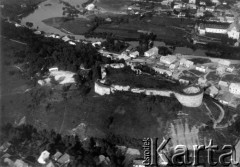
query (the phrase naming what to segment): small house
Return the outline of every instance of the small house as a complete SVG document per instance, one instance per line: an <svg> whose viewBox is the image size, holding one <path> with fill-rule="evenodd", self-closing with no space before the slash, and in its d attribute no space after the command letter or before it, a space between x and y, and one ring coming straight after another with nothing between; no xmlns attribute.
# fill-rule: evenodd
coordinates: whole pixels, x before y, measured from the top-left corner
<svg viewBox="0 0 240 167"><path fill-rule="evenodd" d="M60 157L57 161L58 163L63 164L68 164L70 161L70 155L66 153Z"/></svg>
<svg viewBox="0 0 240 167"><path fill-rule="evenodd" d="M229 86L229 92L233 94L240 95L240 83L231 83Z"/></svg>
<svg viewBox="0 0 240 167"><path fill-rule="evenodd" d="M165 64L169 65L173 63L177 60L177 57L174 55L169 55L167 56L161 56L160 58L160 62L164 63Z"/></svg>
<svg viewBox="0 0 240 167"><path fill-rule="evenodd" d="M207 68L204 66L196 66L196 70L201 72L206 73Z"/></svg>
<svg viewBox="0 0 240 167"><path fill-rule="evenodd" d="M229 86L228 82L220 80L218 84L220 87L228 87Z"/></svg>
<svg viewBox="0 0 240 167"><path fill-rule="evenodd" d="M50 153L49 152L45 150L45 151L42 152L37 161L38 161L38 163L42 164L46 164L46 161L49 157Z"/></svg>
<svg viewBox="0 0 240 167"><path fill-rule="evenodd" d="M150 49L144 53L145 58L146 57L149 57L158 55L158 48L156 47L154 47Z"/></svg>
<svg viewBox="0 0 240 167"><path fill-rule="evenodd" d="M136 51L131 53L128 55L132 58L137 58L139 55L139 53L140 52Z"/></svg>

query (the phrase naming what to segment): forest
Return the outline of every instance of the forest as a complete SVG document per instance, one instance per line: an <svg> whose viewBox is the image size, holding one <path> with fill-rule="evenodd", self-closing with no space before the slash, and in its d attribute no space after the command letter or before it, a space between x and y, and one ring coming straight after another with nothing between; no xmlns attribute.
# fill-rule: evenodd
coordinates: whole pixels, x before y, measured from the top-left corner
<svg viewBox="0 0 240 167"><path fill-rule="evenodd" d="M11 124L5 124L1 129L1 138L1 143L8 141L11 145L7 152L16 158L26 157L31 155L33 165L36 166L38 165L36 159L38 158L42 151L46 150L50 153L50 157L58 151L64 154L65 153L69 154L71 158L70 165L69 163L67 167L93 166L106 166L103 164L98 164L99 162L97 160L99 155L104 155L105 157L109 157L111 163L107 166L115 167L119 166L123 166L129 163L127 158L115 147L116 141L120 139L118 136L111 135L106 139L102 139L90 138L88 142L83 144L84 143L80 142L78 136L62 135L58 133L53 130L49 131L45 129L41 130L37 130L36 128L31 125L23 125L15 127ZM0 162L1 166L5 163Z"/></svg>
<svg viewBox="0 0 240 167"><path fill-rule="evenodd" d="M2 34L8 38L17 40L28 43L25 51L20 51L15 54L16 59L18 60L14 63L21 63L25 64L25 68L26 72L29 77L35 77L37 73L41 76L47 72L50 67L57 66L62 70L66 70L78 73L80 70L80 66L86 69L92 69L92 70L88 79L90 81L95 79L99 77L99 68L98 68L100 64L111 63L109 62L113 61L108 58L101 56L95 48L90 43L86 44L78 42L76 46L68 44L60 39L46 38L40 35L36 35L29 29L25 27L21 27L17 28L12 24L2 21Z"/></svg>

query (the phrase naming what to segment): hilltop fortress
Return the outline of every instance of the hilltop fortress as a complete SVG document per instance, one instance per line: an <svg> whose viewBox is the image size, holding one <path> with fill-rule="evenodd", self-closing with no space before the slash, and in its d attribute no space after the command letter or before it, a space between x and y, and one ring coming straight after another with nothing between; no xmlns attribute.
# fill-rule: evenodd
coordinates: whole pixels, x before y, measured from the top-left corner
<svg viewBox="0 0 240 167"><path fill-rule="evenodd" d="M95 82L95 92L100 95L102 96L104 95L108 95L112 94L117 91L126 92L138 93L138 94L142 93L148 96L160 96L169 97L174 96L183 106L190 107L198 107L202 104L203 96L203 91L200 87L194 86L190 86L180 91L176 91L160 89L144 88L131 87L128 85L119 85L113 84L109 85L105 84L106 75L106 71L105 68L111 66L109 67L116 68L124 68L124 64L113 64L111 65L106 65L101 68L102 77L101 81L100 79Z"/></svg>

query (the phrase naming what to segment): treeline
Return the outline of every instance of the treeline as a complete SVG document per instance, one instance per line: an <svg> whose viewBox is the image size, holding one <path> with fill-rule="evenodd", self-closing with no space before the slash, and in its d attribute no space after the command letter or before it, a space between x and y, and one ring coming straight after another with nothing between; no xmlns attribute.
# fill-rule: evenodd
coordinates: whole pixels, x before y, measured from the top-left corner
<svg viewBox="0 0 240 167"><path fill-rule="evenodd" d="M107 51L119 53L129 46L128 44L123 41L121 41L112 37L109 36L105 39L107 40L103 42L102 45Z"/></svg>
<svg viewBox="0 0 240 167"><path fill-rule="evenodd" d="M39 3L43 2L45 0L36 0L32 1L18 0L20 1L12 0L8 0L6 1L2 1L1 4L5 6L1 9L2 16L3 15L4 17L8 17L11 19L9 20L19 21L19 19L28 15L33 12L34 12L35 9L37 9Z"/></svg>
<svg viewBox="0 0 240 167"><path fill-rule="evenodd" d="M207 50L206 55L210 57L220 58L227 59L240 60L240 47L232 47L225 45L221 44L223 45L212 43L210 43L206 45Z"/></svg>
<svg viewBox="0 0 240 167"><path fill-rule="evenodd" d="M78 75L82 75L78 72L80 71L80 66L86 69L91 69L87 76L77 76L80 85L86 82L93 82L91 81L99 77L99 70L98 66L101 64L110 63L113 61L108 58L101 56L97 51L91 44L77 43L76 46L68 44L60 39L46 38L42 36L36 35L30 29L23 27L19 27L17 28L12 24L3 21L2 34L10 38L26 42L28 44L25 51L20 51L15 54L18 60L18 63L22 63L26 64L26 68L27 74L31 77L38 73L40 76L47 72L50 67L54 66L58 66L62 70L66 70L74 72ZM90 83L87 84L90 85Z"/></svg>
<svg viewBox="0 0 240 167"><path fill-rule="evenodd" d="M104 139L90 138L88 142L83 145L80 141L78 136L62 135L57 133L53 130L49 131L45 129L43 130L38 130L31 125L24 125L17 127L15 127L10 124L5 124L1 129L1 143L6 141L12 144L8 150L8 154L12 155L15 157L25 157L30 156L35 157L35 165L37 165L36 159L38 158L42 151L46 150L50 152L50 156L54 155L58 151L62 153L68 153L71 157L71 161L68 167L87 166L101 166L104 164L98 164L98 159L97 161L99 155L104 155L105 157L109 157L111 163L107 166L115 167L119 166L123 166L125 156L119 152L115 146L116 142L120 142L122 141L121 137L113 135L109 135L109 139Z"/></svg>

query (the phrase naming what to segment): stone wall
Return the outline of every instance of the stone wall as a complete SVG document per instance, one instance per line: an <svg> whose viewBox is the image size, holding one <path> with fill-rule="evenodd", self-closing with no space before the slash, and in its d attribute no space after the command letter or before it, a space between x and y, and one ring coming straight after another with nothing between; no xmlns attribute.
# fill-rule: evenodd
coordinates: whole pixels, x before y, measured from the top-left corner
<svg viewBox="0 0 240 167"><path fill-rule="evenodd" d="M95 82L95 93L96 93L102 96L104 95L108 95L112 92L111 91L110 87L107 86L103 84L98 80Z"/></svg>
<svg viewBox="0 0 240 167"><path fill-rule="evenodd" d="M152 89L133 88L129 87L131 86L114 85L110 85L108 86L101 83L100 84L100 80L99 80L95 82L95 92L100 95L108 95L117 91L129 91L133 93L142 93L149 96L159 96L170 97L172 93L173 94L174 94L177 99L183 106L190 107L198 107L202 104L203 96L203 91L200 92L193 95L191 94L185 94L172 91L168 90Z"/></svg>
<svg viewBox="0 0 240 167"><path fill-rule="evenodd" d="M189 90L187 89L191 90L194 89L194 90L198 88L200 91L198 92L200 93L192 92L195 94L186 94L173 91L169 90L152 89L146 88L147 89L139 88L135 88L137 87L131 88L130 86L126 85L127 86L119 85L114 85L116 84L110 85L105 85L106 73L106 68L110 66L110 67L119 69L120 68L124 68L125 66L126 65L120 63L118 64L107 64L101 67L101 71L102 79L95 82L95 92L100 95L108 95L117 91L129 91L133 93L142 93L149 96L161 96L170 97L173 93L177 99L183 106L190 107L199 107L202 103L203 95L203 91L200 90L200 88L196 87L190 87L185 89ZM135 70L133 65L131 65L132 70Z"/></svg>
<svg viewBox="0 0 240 167"><path fill-rule="evenodd" d="M202 104L203 96L203 92L201 92L198 94L191 95L183 94L175 92L174 94L177 99L183 106L190 107L198 107Z"/></svg>

